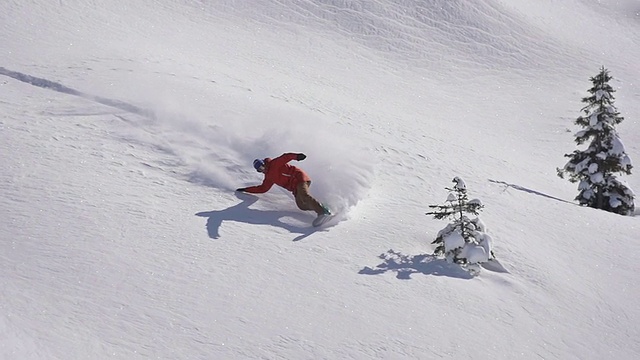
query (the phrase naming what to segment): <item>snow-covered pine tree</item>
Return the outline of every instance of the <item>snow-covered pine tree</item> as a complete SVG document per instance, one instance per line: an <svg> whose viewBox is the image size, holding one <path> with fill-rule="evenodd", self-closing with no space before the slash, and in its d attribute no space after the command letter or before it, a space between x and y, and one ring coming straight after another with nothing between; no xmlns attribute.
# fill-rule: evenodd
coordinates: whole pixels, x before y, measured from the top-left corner
<svg viewBox="0 0 640 360"><path fill-rule="evenodd" d="M606 68L602 67L599 74L591 78L593 85L588 91L591 95L582 99L586 106L581 110L584 114L575 120L575 124L584 128L575 134L575 141L579 146L590 140L588 148L584 150L576 150L572 153L564 156L570 159L563 169L557 168L558 176L562 178L567 174L571 183L579 182L578 188L579 192L575 199L581 205L604 210L624 215L634 214L634 192L614 174L631 174L632 164L628 156L615 128L623 119L614 105L614 90L608 83L612 78Z"/></svg>
<svg viewBox="0 0 640 360"><path fill-rule="evenodd" d="M429 205L434 210L425 214L434 216L436 220L447 219L453 220L445 228L440 231L432 244L436 244L434 255L446 258L448 262L458 263L471 272L480 272L479 264L494 259L491 243L491 238L486 232L485 226L477 216L484 207L481 201L477 199L468 200L466 184L461 178L456 177L452 180L455 184L453 188L446 188L450 192L444 205ZM470 214L477 217L470 219L466 214Z"/></svg>

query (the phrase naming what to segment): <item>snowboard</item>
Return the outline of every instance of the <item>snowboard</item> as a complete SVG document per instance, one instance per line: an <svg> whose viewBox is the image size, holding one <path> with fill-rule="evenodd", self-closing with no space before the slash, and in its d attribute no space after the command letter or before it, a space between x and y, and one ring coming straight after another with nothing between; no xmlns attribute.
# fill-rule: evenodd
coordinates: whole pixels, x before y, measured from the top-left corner
<svg viewBox="0 0 640 360"><path fill-rule="evenodd" d="M330 214L326 215L320 215L315 219L314 219L312 223L313 227L318 227L324 224L335 216L335 214Z"/></svg>

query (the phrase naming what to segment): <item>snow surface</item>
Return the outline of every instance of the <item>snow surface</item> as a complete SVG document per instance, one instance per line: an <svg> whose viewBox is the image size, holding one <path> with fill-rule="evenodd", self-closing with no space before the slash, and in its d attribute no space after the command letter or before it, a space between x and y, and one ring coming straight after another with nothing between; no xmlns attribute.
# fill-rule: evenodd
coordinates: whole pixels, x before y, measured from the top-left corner
<svg viewBox="0 0 640 360"><path fill-rule="evenodd" d="M195 2L186 0L92 1L7 0L0 2L0 345L1 359L635 359L640 357L639 219L575 206L576 185L555 176L574 146L572 132L592 78L604 64L612 73L618 111L626 120L616 128L632 161L640 161L640 6L637 1L547 0L415 1L272 0ZM429 204L440 204L454 176L464 177L470 196L482 199L495 255L509 272L483 271L476 277L431 256L433 240L446 223L425 216ZM274 189L261 197L234 193L235 188L261 182L250 163L255 157L276 156L289 150L309 155L300 165L313 177L312 194L342 210L340 222L317 232L309 226L313 214L298 211L288 193ZM632 189L640 189L639 176L623 177Z"/></svg>

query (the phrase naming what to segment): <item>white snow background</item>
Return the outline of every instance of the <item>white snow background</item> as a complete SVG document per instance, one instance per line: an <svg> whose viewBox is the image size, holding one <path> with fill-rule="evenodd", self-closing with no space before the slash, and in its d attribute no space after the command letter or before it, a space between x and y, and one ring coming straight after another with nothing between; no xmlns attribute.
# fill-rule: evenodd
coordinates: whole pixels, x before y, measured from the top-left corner
<svg viewBox="0 0 640 360"><path fill-rule="evenodd" d="M567 162L563 155L576 149L573 122L601 65L610 69L618 109L625 120L616 128L633 163L640 164L640 2L632 0L428 0L253 0L249 1L127 0L4 0L0 10L0 359L636 359L640 357L640 228L638 216L623 216L574 205L578 186L556 177L556 169ZM486 207L480 216L493 239L494 254L510 272L482 271L476 278L431 256L434 237L447 224L425 215L430 204L443 204L455 175L465 180L471 198L479 198ZM309 225L314 215L297 209L289 194L276 188L261 196L235 194L234 188L258 184L262 178L251 166L252 159L291 151L308 154L299 164L313 178L312 193L341 211L340 222L315 232ZM621 178L640 194L639 169Z"/></svg>

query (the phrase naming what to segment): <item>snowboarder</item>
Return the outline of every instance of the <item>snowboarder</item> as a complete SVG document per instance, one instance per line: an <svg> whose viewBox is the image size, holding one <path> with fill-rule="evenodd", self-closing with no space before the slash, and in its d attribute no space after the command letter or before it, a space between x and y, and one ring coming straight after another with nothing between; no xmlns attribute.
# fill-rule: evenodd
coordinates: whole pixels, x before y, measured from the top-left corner
<svg viewBox="0 0 640 360"><path fill-rule="evenodd" d="M251 193L266 193L275 184L280 186L293 193L298 208L306 211L310 210L315 211L318 216L313 222L313 226L318 226L323 223L326 219L332 215L330 209L311 196L309 189L311 180L307 173L297 167L288 164L291 160L303 161L307 155L300 153L285 153L276 158L255 159L253 163L254 168L265 175L263 182L259 185L236 189L235 191Z"/></svg>

